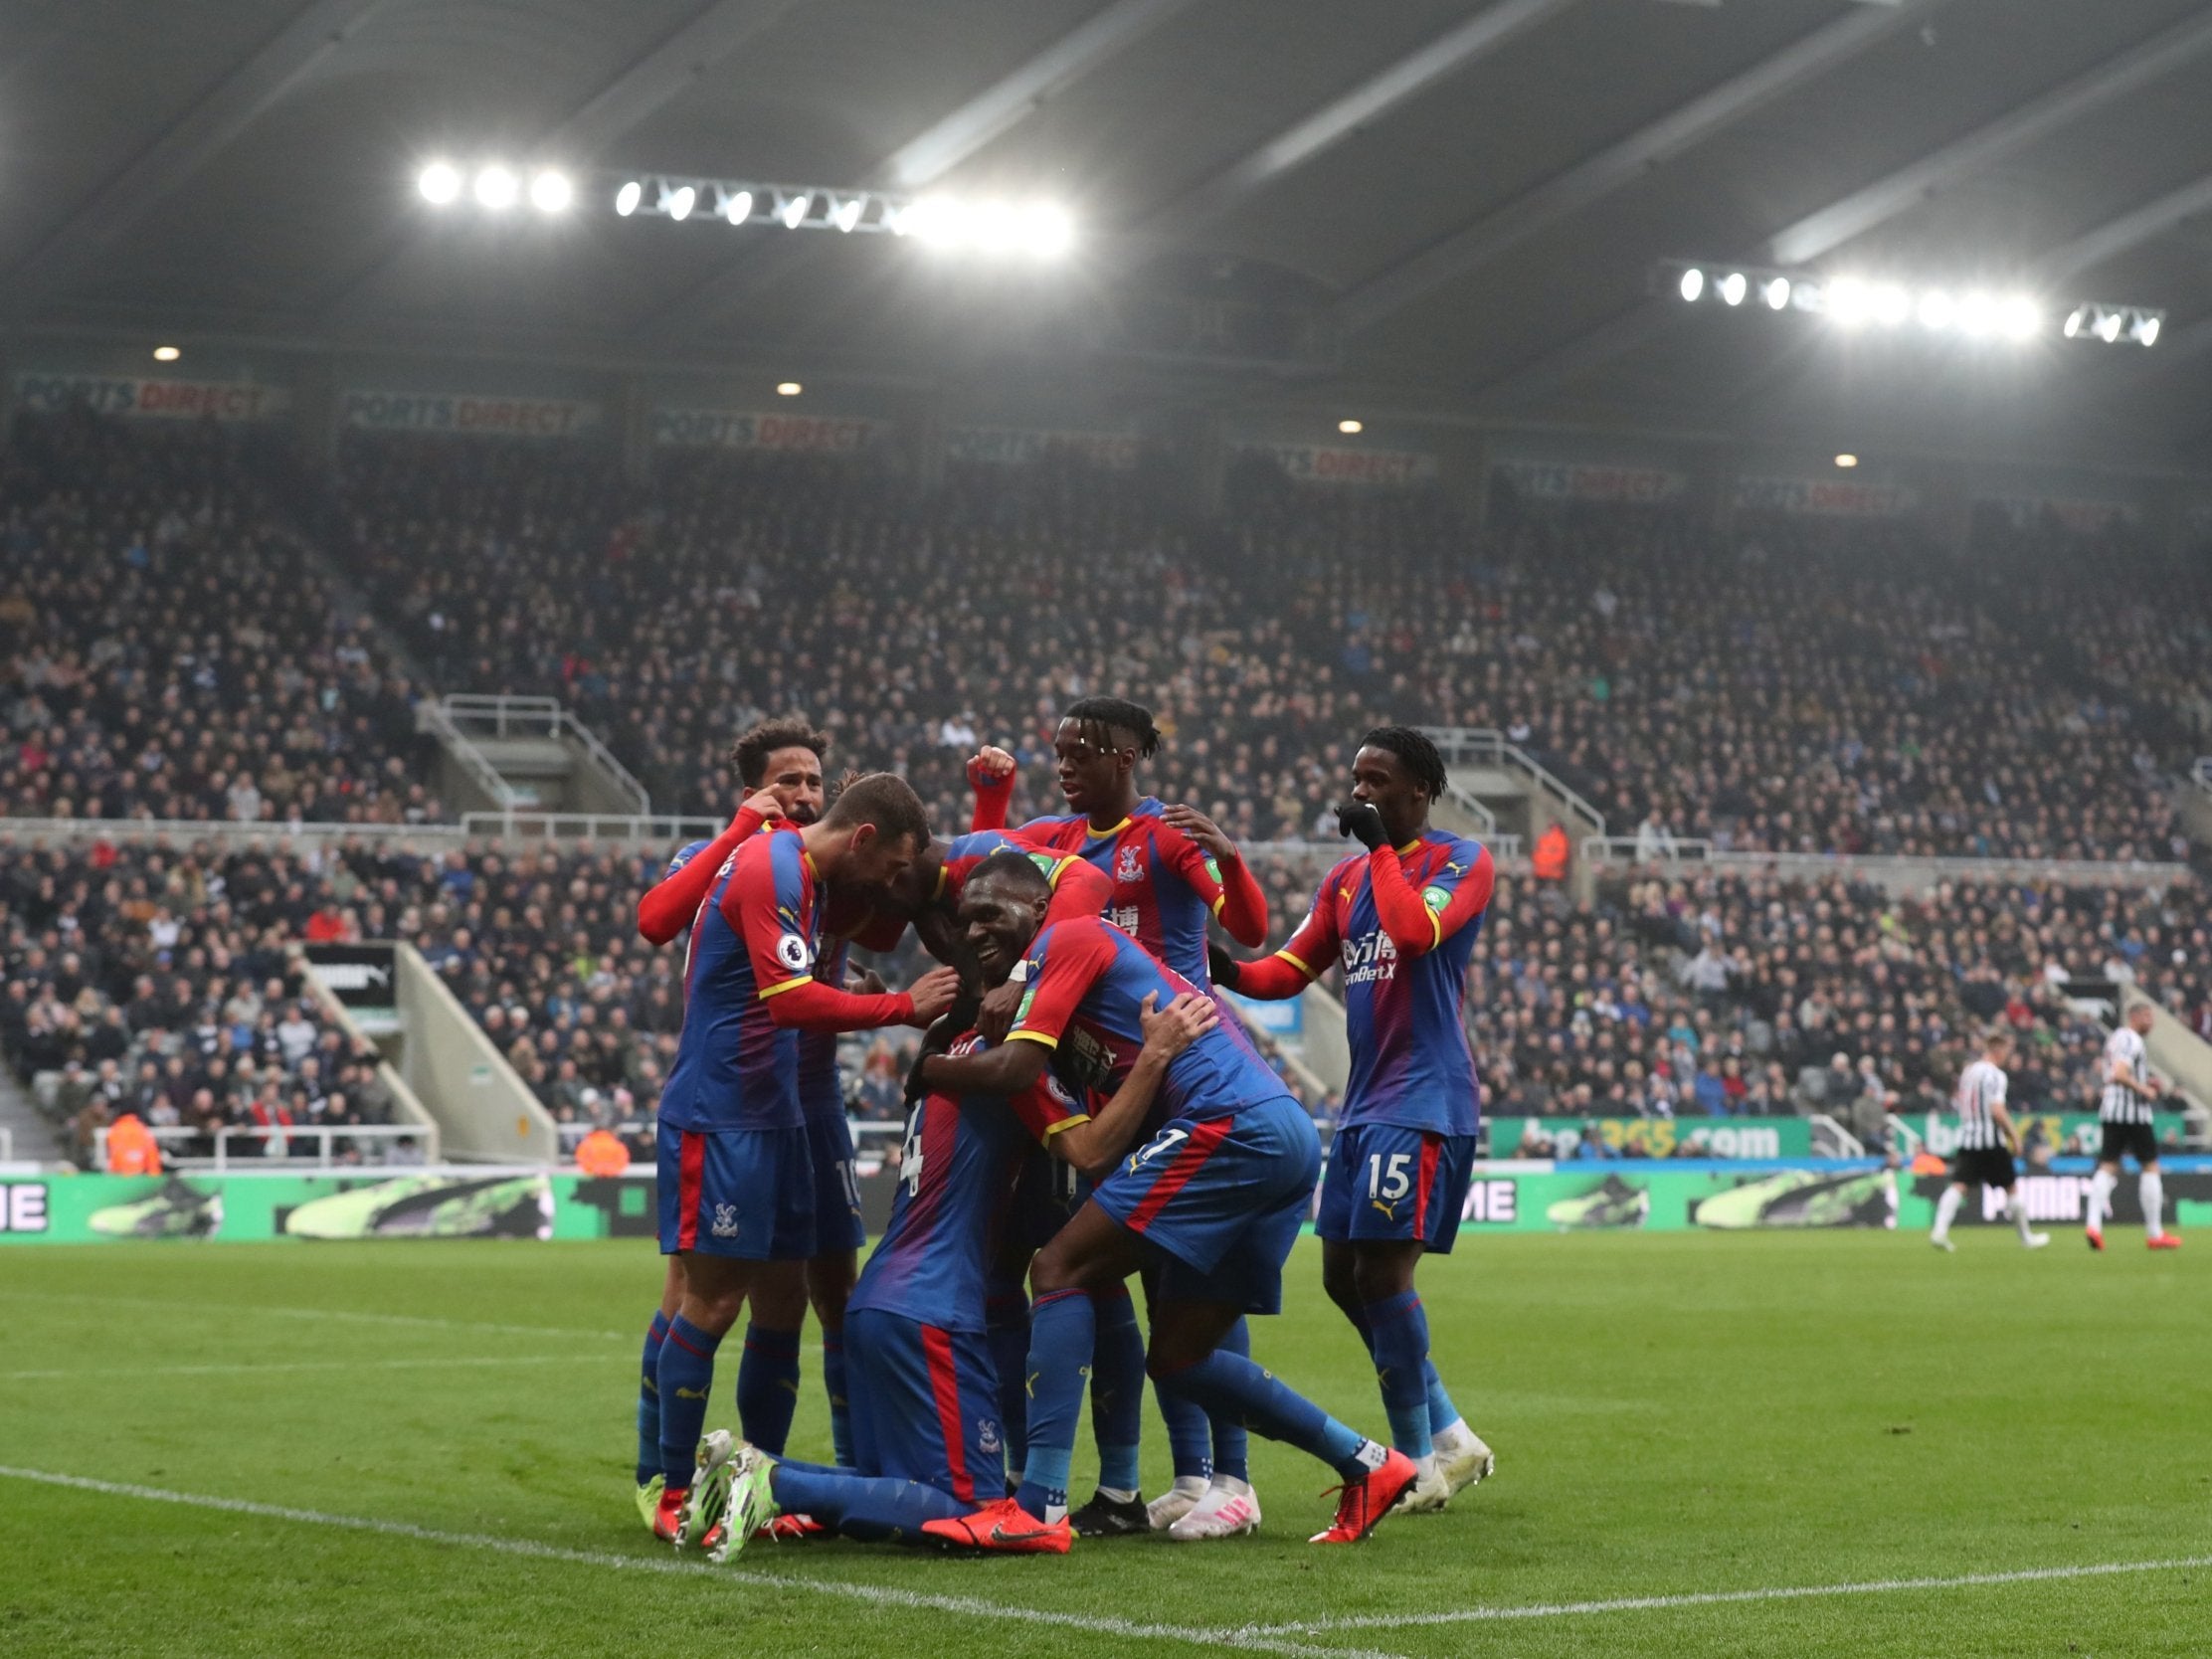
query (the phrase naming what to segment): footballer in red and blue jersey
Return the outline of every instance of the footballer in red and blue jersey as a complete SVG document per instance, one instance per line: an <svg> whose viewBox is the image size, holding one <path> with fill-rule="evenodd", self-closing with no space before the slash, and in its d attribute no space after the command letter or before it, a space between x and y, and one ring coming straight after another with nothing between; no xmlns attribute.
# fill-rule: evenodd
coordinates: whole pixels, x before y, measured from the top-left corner
<svg viewBox="0 0 2212 1659"><path fill-rule="evenodd" d="M1159 1268L1148 1366L1162 1389L1215 1420L1228 1416L1309 1451L1338 1470L1347 1487L1330 1540L1362 1538L1413 1482L1411 1462L1350 1430L1221 1342L1240 1311L1273 1312L1280 1306L1280 1271L1311 1200L1321 1153L1312 1120L1245 1042L1215 1025L1167 1063L1147 1126L1152 1138L1102 1176L1077 1218L1036 1257L1028 1371L1032 1401L1019 1508L1049 1521L1065 1513L1076 1418L1097 1344L1096 1298L1147 1265ZM989 984L1014 978L1024 988L1007 1043L989 1054L927 1057L915 1074L926 1087L956 1092L1019 1093L1051 1067L1081 1102L1131 1076L1148 1003L1211 1003L1126 935L1096 918L1042 926L1048 894L1032 862L1000 853L972 874L960 908L963 933Z"/></svg>
<svg viewBox="0 0 2212 1659"><path fill-rule="evenodd" d="M1450 1251L1464 1210L1479 1125L1479 1088L1464 1022L1464 979L1494 884L1493 859L1482 844L1428 827L1428 808L1445 785L1443 762L1429 739L1408 727L1370 731L1355 759L1352 796L1339 821L1368 849L1329 871L1305 920L1285 947L1260 963L1215 962L1223 983L1245 996L1282 999L1300 994L1334 964L1342 967L1351 1069L1316 1213L1327 1289L1366 1339L1378 1367L1396 1447L1422 1470L1415 1507L1439 1508L1452 1491L1487 1472L1488 1450L1458 1452L1440 1469L1436 1452L1481 1443L1459 1418L1429 1361L1426 1319L1411 1281L1420 1253Z"/></svg>

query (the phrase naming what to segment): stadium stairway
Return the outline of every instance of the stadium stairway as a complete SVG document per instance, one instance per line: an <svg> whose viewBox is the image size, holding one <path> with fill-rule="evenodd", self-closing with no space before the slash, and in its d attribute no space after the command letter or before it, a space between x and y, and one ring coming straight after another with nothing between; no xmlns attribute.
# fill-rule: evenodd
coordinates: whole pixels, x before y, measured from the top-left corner
<svg viewBox="0 0 2212 1659"><path fill-rule="evenodd" d="M8 1069L0 1066L0 1162L54 1163L63 1161L67 1153L48 1121L37 1109L31 1097Z"/></svg>

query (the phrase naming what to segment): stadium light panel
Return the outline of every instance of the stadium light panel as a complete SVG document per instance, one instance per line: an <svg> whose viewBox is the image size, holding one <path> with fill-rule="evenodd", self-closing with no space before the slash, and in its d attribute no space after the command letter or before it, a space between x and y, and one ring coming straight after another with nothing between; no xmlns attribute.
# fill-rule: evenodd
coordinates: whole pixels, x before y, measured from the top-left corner
<svg viewBox="0 0 2212 1659"><path fill-rule="evenodd" d="M473 184L473 195L478 205L488 211L499 212L512 207L519 198L520 186L514 172L495 162L477 170Z"/></svg>
<svg viewBox="0 0 2212 1659"><path fill-rule="evenodd" d="M1339 421L1337 429L1340 433L1349 436L1358 435L1364 431L1364 423L1357 419L1345 419Z"/></svg>
<svg viewBox="0 0 2212 1659"><path fill-rule="evenodd" d="M853 196L841 202L832 199L828 218L840 233L850 234L859 223L866 206L865 197Z"/></svg>
<svg viewBox="0 0 2212 1659"><path fill-rule="evenodd" d="M671 221L680 223L687 219L696 203L697 195L696 188L685 183L669 191L662 197L662 209Z"/></svg>
<svg viewBox="0 0 2212 1659"><path fill-rule="evenodd" d="M418 176L417 185L419 192L426 201L435 206L446 206L458 199L462 187L461 175L454 166L444 161L433 161L422 168Z"/></svg>
<svg viewBox="0 0 2212 1659"><path fill-rule="evenodd" d="M550 215L566 212L573 202L574 188L566 174L552 169L544 169L535 174L531 181L529 194L532 205L541 212Z"/></svg>
<svg viewBox="0 0 2212 1659"><path fill-rule="evenodd" d="M1682 274L1679 284L1679 291L1684 301L1694 303L1702 296L1706 285L1706 278L1702 270L1692 267Z"/></svg>
<svg viewBox="0 0 2212 1659"><path fill-rule="evenodd" d="M2154 346L2162 330L2162 319L2157 313L2140 317L2133 330L2133 337L2138 344L2146 348Z"/></svg>
<svg viewBox="0 0 2212 1659"><path fill-rule="evenodd" d="M2094 331L2098 338L2108 343L2116 342L2121 330L2122 319L2117 310L2100 309L2094 325Z"/></svg>
<svg viewBox="0 0 2212 1659"><path fill-rule="evenodd" d="M1834 462L1837 467L1846 469L1855 468L1859 463L1859 459L1855 454L1847 453L1842 453L1835 456Z"/></svg>
<svg viewBox="0 0 2212 1659"><path fill-rule="evenodd" d="M2072 339L2078 337L2091 318L2091 308L2087 306L2077 306L2070 312L2063 325L2062 332L2065 338Z"/></svg>
<svg viewBox="0 0 2212 1659"><path fill-rule="evenodd" d="M1768 308L1777 312L1787 308L1793 291L1792 284L1787 277L1777 276L1766 280L1761 286L1761 295Z"/></svg>
<svg viewBox="0 0 2212 1659"><path fill-rule="evenodd" d="M717 208L718 215L735 227L744 224L751 218L755 200L753 192L747 188L733 191L721 190Z"/></svg>
<svg viewBox="0 0 2212 1659"><path fill-rule="evenodd" d="M1748 278L1740 272L1733 272L1724 276L1718 285L1718 292L1725 303L1732 307L1739 306L1745 298L1749 288Z"/></svg>
<svg viewBox="0 0 2212 1659"><path fill-rule="evenodd" d="M810 193L797 193L788 198L779 208L778 217L787 229L797 230L806 220L811 207L812 198Z"/></svg>
<svg viewBox="0 0 2212 1659"><path fill-rule="evenodd" d="M777 384L775 390L779 396L794 397L801 395L803 388L802 383L795 381L786 381Z"/></svg>
<svg viewBox="0 0 2212 1659"><path fill-rule="evenodd" d="M629 180L618 189L615 200L615 210L618 215L626 218L635 214L642 202L643 186L639 180Z"/></svg>
<svg viewBox="0 0 2212 1659"><path fill-rule="evenodd" d="M155 361L165 363L176 362L181 356L181 350L176 345L162 344L153 348L152 356Z"/></svg>

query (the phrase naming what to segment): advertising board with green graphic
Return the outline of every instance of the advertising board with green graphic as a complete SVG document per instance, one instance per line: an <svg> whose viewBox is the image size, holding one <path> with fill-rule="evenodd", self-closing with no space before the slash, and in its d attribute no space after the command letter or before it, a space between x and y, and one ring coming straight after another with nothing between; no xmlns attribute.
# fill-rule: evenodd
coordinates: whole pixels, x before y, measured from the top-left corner
<svg viewBox="0 0 2212 1659"><path fill-rule="evenodd" d="M90 1175L0 1180L0 1243L389 1240L473 1238L535 1241L656 1236L656 1185L649 1173L609 1179L529 1170L447 1169L396 1176L192 1175L138 1178ZM1948 1177L1861 1161L1733 1162L1675 1159L1571 1162L1503 1160L1476 1165L1462 1215L1463 1231L1708 1230L1727 1231L1819 1227L1927 1227ZM2080 1224L2090 1181L2090 1161L2068 1159L2064 1168L2030 1167L2019 1181L2030 1218L2040 1224ZM2167 1159L2164 1178L2169 1219L2177 1229L2212 1223L2212 1158ZM860 1183L869 1234L883 1225L895 1173L887 1169ZM2124 1226L2142 1219L2131 1171L2114 1195L2114 1221ZM1968 1224L2002 1219L1998 1196L1983 1192L1959 1219Z"/></svg>

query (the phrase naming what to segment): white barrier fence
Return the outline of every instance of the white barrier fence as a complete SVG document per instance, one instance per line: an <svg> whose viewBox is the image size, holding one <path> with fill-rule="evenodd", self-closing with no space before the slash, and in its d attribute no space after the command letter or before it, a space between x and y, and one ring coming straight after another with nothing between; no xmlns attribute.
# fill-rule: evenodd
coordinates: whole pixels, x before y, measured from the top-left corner
<svg viewBox="0 0 2212 1659"><path fill-rule="evenodd" d="M364 1164L390 1166L389 1152L402 1140L412 1142L421 1155L406 1160L407 1165L436 1164L440 1154L439 1136L435 1125L225 1127L211 1132L187 1127L152 1128L149 1132L160 1147L165 1168L227 1173L234 1169L302 1171L349 1169ZM93 1166L106 1170L108 1130L101 1128L93 1135ZM341 1143L357 1145L363 1154L358 1164L340 1163L333 1151ZM170 1148L203 1144L213 1141L212 1156L172 1153ZM311 1155L294 1150L302 1145L312 1145ZM370 1156L382 1145L384 1157Z"/></svg>
<svg viewBox="0 0 2212 1659"><path fill-rule="evenodd" d="M2066 885L2162 889L2194 880L2189 866L2178 862L1739 851L1726 848L1709 839L1643 836L1587 836L1581 844L1581 856L1594 867L1667 869L1678 874L1700 869L1711 873L1816 879L1837 875L1861 877L1894 890L1915 890L1952 881L2048 881Z"/></svg>

